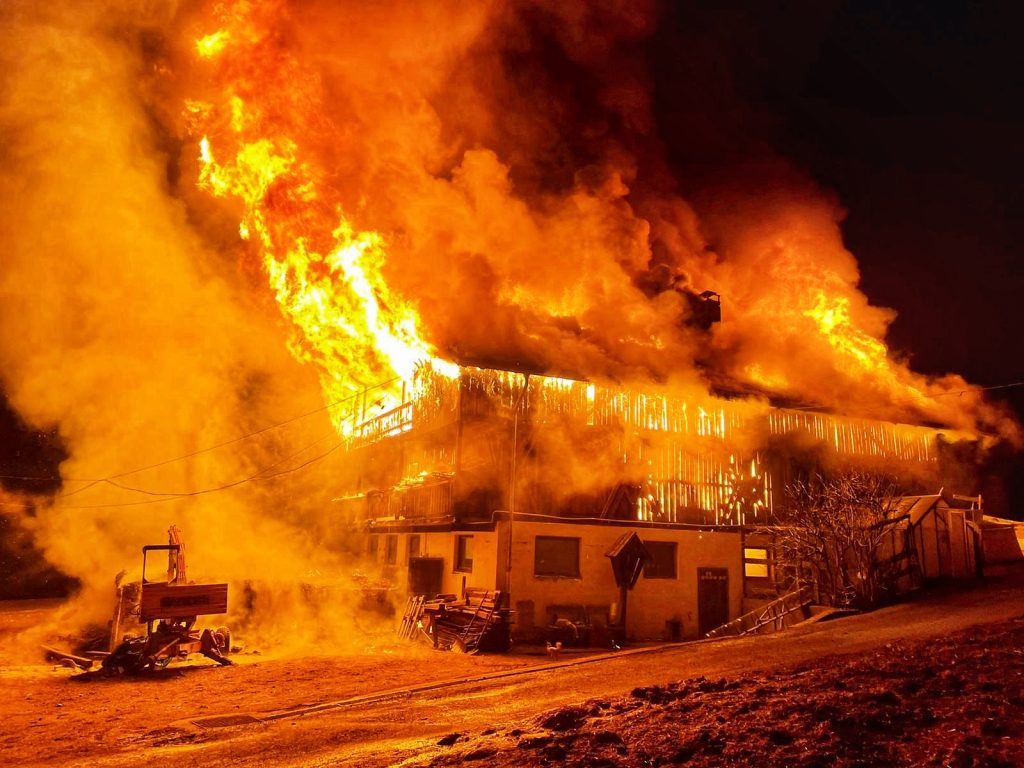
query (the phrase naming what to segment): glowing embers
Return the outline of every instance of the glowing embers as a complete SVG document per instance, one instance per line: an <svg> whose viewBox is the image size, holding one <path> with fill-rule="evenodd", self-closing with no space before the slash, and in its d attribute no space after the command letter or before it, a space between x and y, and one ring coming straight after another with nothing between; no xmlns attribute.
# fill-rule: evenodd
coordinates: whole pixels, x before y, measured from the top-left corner
<svg viewBox="0 0 1024 768"><path fill-rule="evenodd" d="M302 146L324 121L319 85L286 50L274 42L283 9L241 2L217 6L223 28L196 41L196 54L206 61L218 100L186 102L186 117L199 136L200 186L216 196L237 199L243 204L238 233L256 249L281 310L296 328L289 348L296 357L317 366L326 400L334 407L336 426L349 435L358 423L392 413L390 422L376 424L382 437L406 429L411 417L393 413L407 402L405 388L425 362L436 375L458 376L457 367L437 357L434 349L419 333L420 320L414 306L391 290L382 276L387 259L385 238L373 231L359 231L340 208L341 193L328 182L329 170L314 166L315 155ZM374 387L374 414L367 414L367 387Z"/></svg>
<svg viewBox="0 0 1024 768"><path fill-rule="evenodd" d="M223 30L204 36L196 41L196 51L199 56L205 58L210 58L216 56L224 49L228 41L228 33Z"/></svg>
<svg viewBox="0 0 1024 768"><path fill-rule="evenodd" d="M409 432L415 426L422 429L455 420L459 403L459 377L455 366L456 375L450 375L451 365L447 364L442 370L436 370L431 362L418 364L409 377L386 382L378 386L365 388L350 399L351 406L338 413L338 430L350 439L350 446L355 447Z"/></svg>
<svg viewBox="0 0 1024 768"><path fill-rule="evenodd" d="M858 329L852 321L849 311L850 302L846 296L827 296L822 292L818 292L814 305L811 309L804 311L804 315L814 320L830 345L853 359L866 370L888 368L887 349L884 343Z"/></svg>
<svg viewBox="0 0 1024 768"><path fill-rule="evenodd" d="M642 493L636 504L637 520L723 525L739 525L764 522L773 505L771 475L763 468L760 453L745 459L740 454L701 450L680 440L667 440L654 445L635 444L630 462L646 465L647 473Z"/></svg>
<svg viewBox="0 0 1024 768"><path fill-rule="evenodd" d="M669 394L644 392L589 382L541 376L530 376L526 400L533 421L543 424L563 417L590 426L619 426L638 430L686 434L723 439L744 423L744 408L728 401L705 397L700 404L683 397Z"/></svg>
<svg viewBox="0 0 1024 768"><path fill-rule="evenodd" d="M917 462L928 462L936 459L935 441L938 433L935 429L894 423L847 418L819 413L779 410L773 410L768 415L770 432L775 435L802 432L831 447L840 455L859 456Z"/></svg>

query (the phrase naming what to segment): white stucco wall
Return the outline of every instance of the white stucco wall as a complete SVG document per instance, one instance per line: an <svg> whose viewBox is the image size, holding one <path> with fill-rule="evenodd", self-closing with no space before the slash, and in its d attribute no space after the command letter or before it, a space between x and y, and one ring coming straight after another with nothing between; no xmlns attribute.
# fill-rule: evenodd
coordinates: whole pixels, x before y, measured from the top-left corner
<svg viewBox="0 0 1024 768"><path fill-rule="evenodd" d="M737 533L665 529L646 529L615 526L515 521L513 525L511 602L517 612L516 625L519 630L530 626L543 627L549 621L549 607L580 605L593 608L593 613L606 606L616 616L619 593L607 552L623 534L635 529L642 540L676 542L676 579L649 579L641 575L627 599L627 636L636 639L663 639L666 635L668 621L680 621L682 637L696 638L698 630L697 570L702 567L726 568L728 572L729 618L739 616L743 592L741 536ZM534 576L535 539L538 535L580 538L580 578ZM532 603L532 616L526 615Z"/></svg>

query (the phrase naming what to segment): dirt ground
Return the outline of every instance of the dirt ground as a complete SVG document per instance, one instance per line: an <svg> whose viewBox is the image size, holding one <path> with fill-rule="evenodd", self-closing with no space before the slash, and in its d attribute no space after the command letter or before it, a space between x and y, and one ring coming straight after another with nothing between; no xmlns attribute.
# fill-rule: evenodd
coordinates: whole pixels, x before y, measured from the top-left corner
<svg viewBox="0 0 1024 768"><path fill-rule="evenodd" d="M263 712L307 706L323 700L325 693L341 698L392 689L409 681L426 683L519 668L540 662L538 657L442 654L417 645L376 638L366 654L304 658L274 658L261 654L235 654L233 666L222 667L195 654L186 665L173 665L142 677L128 678L111 677L101 672L82 672L53 663L17 664L9 652L0 654L0 765L19 764L59 765L91 755L115 752L170 724L206 716L255 711ZM22 606L17 603L0 603L0 637L17 633L56 607L53 602L35 601Z"/></svg>
<svg viewBox="0 0 1024 768"><path fill-rule="evenodd" d="M593 657L565 657L556 664L537 656L462 656L377 642L371 654L278 660L251 656L229 669L203 664L169 668L144 678L124 679L77 673L51 664L15 664L0 651L0 764L122 766L174 760L177 765L389 766L434 764L620 766L755 764L844 766L903 765L998 766L1024 765L1020 724L1024 713L1024 575L1016 574L969 589L947 590L870 614L796 628L776 635L680 645ZM35 622L48 605L0 606L0 640Z"/></svg>
<svg viewBox="0 0 1024 768"><path fill-rule="evenodd" d="M584 768L644 768L673 765L704 766L768 764L809 768L872 766L931 766L1007 768L1024 765L1024 618L980 626L943 638L889 644L879 651L826 658L814 666L800 665L764 674L709 680L703 676L662 686L638 687L628 696L590 701L544 713L528 726L469 736L451 734L437 745L450 748L421 763L432 766L460 765L475 761L494 767L555 764Z"/></svg>

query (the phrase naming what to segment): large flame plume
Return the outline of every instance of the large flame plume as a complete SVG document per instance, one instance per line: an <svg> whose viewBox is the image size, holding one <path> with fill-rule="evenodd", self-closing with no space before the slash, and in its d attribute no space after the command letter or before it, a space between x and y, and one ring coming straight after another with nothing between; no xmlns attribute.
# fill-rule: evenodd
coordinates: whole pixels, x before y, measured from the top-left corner
<svg viewBox="0 0 1024 768"><path fill-rule="evenodd" d="M654 10L641 4L520 3L377 5L372 9L279 1L222 3L194 23L193 74L199 94L187 101L188 125L201 157L199 184L216 195L233 195L243 202L241 237L254 241L281 307L298 326L296 352L319 366L329 401L394 375L407 378L415 363L452 355L522 363L583 376L642 381L693 380L699 361L738 384L859 415L1012 430L979 396L944 397L968 386L956 375L928 381L891 355L883 340L893 313L871 306L857 287L857 263L841 244L839 207L792 172L785 188L731 194L728 212L699 223L683 199L629 188L641 180L625 142L652 124L643 72L628 58L629 46L654 28ZM524 85L511 63L543 52L529 34L553 36L558 59L580 82L601 77L595 92L556 103L560 83L541 77ZM604 119L629 118L625 128L587 146L587 161L567 174L548 157L554 141L571 144L592 125L557 122L591 99ZM728 320L707 339L684 329L688 310L676 287L684 281L725 295Z"/></svg>
<svg viewBox="0 0 1024 768"><path fill-rule="evenodd" d="M64 487L55 499L0 495L0 509L30 531L48 561L82 581L82 594L57 625L65 630L107 622L112 612L115 574L124 569L136 576L142 544L165 542L170 522L182 528L193 560L193 578L229 578L237 589L250 578L277 584L346 571L334 552L318 546L327 533L318 500L332 493L324 460L290 472L338 446L315 373L298 364L286 349L287 335L275 306L267 308L251 290L230 253L225 258L197 230L173 186L173 139L154 119L158 106L153 100L157 39L173 22L173 9L128 3L7 4L0 12L4 37L0 121L4 149L0 180L0 226L5 238L0 266L0 374L9 403L31 424L57 425L70 457L61 465Z"/></svg>
<svg viewBox="0 0 1024 768"><path fill-rule="evenodd" d="M292 348L298 358L317 365L329 403L354 401L353 394L381 382L411 380L417 366L430 362L435 369L453 371L422 338L415 308L389 288L383 277L387 248L380 233L355 230L341 206L342 196L332 187L345 181L333 178L308 144L329 141L340 132L325 113L320 82L281 41L281 25L288 15L284 3L218 5L215 16L224 26L196 41L196 56L209 62L206 74L216 101L187 100L186 105L191 125L205 132L200 142L200 186L217 196L233 196L244 204L239 236L254 243L279 305L298 330ZM378 394L393 403L401 385L380 387Z"/></svg>

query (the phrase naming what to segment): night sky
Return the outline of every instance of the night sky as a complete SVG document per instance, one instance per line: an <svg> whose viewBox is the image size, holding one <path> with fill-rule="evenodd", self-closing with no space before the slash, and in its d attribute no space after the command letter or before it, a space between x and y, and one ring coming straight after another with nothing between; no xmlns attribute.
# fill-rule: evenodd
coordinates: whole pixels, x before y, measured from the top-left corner
<svg viewBox="0 0 1024 768"><path fill-rule="evenodd" d="M926 373L958 372L975 384L991 386L1024 381L1019 331L1024 328L1024 268L1019 267L1018 250L1024 236L1021 183L1024 173L1024 125L1021 81L1024 71L1019 34L1023 15L1013 3L920 2L814 2L797 3L666 2L657 32L645 45L654 81L654 105L659 134L682 192L700 210L703 190L780 161L832 191L849 213L843 228L847 246L860 260L863 289L873 303L894 308L900 313L889 334L890 347L910 357L915 370ZM0 474L51 474L61 451L52 437L24 431L6 408L0 406ZM1024 387L999 391L1024 414ZM1018 511L1024 499L1019 469L1014 480Z"/></svg>
<svg viewBox="0 0 1024 768"><path fill-rule="evenodd" d="M1024 67L1019 31L1024 15L1012 3L854 2L672 4L653 46L660 124L684 191L699 200L701 187L721 175L742 175L765 160L780 156L835 194L849 213L843 227L846 246L859 258L863 289L873 302L899 311L890 333L890 347L911 357L914 369L927 373L959 372L976 384L993 385L1024 380L1016 332L1024 327L1024 269L1017 265L1024 229L1021 180L1024 176L1024 102L1021 98ZM689 94L701 110L716 110L696 127L685 103ZM694 44L690 55L678 49Z"/></svg>

